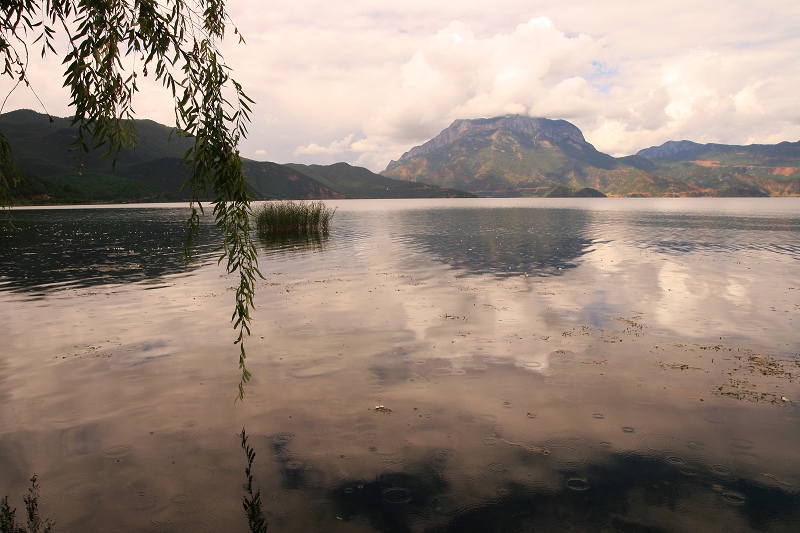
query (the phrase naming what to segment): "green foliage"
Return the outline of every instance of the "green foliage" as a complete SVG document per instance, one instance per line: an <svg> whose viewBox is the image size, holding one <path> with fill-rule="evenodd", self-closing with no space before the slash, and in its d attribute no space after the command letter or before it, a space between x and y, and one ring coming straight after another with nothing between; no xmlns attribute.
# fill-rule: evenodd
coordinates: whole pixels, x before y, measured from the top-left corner
<svg viewBox="0 0 800 533"><path fill-rule="evenodd" d="M312 202L301 202L286 201L284 202L269 202L261 205L255 212L256 227L259 235L264 236L271 234L293 234L297 235L317 232L328 233L329 225L337 209L328 207L322 201Z"/></svg>
<svg viewBox="0 0 800 533"><path fill-rule="evenodd" d="M35 473L31 480L31 485L28 490L28 494L22 497L26 507L27 529L16 522L16 509L11 509L8 503L8 496L5 496L0 502L0 533L50 533L55 524L50 518L42 519L39 515L38 508L39 488L37 482L37 477Z"/></svg>
<svg viewBox="0 0 800 533"><path fill-rule="evenodd" d="M250 530L254 533L263 533L267 531L267 523L264 516L262 508L262 502L260 498L260 488L253 493L253 484L252 467L255 457L255 452L248 444L248 439L244 427L240 435L242 447L245 451L247 459L247 466L245 470L247 481L244 487L246 494L243 498L243 507L247 516Z"/></svg>
<svg viewBox="0 0 800 533"><path fill-rule="evenodd" d="M0 207L4 208L11 204L11 196L10 189L19 183L18 172L13 164L12 157L12 150L2 131L0 131Z"/></svg>
<svg viewBox="0 0 800 533"><path fill-rule="evenodd" d="M75 204L86 203L92 197L87 197L80 188L71 183L45 179L22 172L18 184L10 190L12 202L16 205L23 205L34 204L38 205L61 204Z"/></svg>
<svg viewBox="0 0 800 533"><path fill-rule="evenodd" d="M350 198L421 198L444 197L474 197L472 194L457 190L439 187L419 182L412 182L389 178L372 172L362 167L355 167L346 163L341 162L330 165L313 165L291 164L284 165L313 178L324 185Z"/></svg>
<svg viewBox="0 0 800 533"><path fill-rule="evenodd" d="M238 143L246 133L251 101L230 73L218 48L230 21L223 0L139 0L128 2L81 0L7 0L0 15L0 51L4 64L3 75L34 90L25 75L30 60L29 47L35 44L40 47L42 57L56 53L54 43L59 30L68 41L67 52L63 58L65 85L70 90L70 104L75 112L70 125L77 127L77 137L71 145L78 155L78 166L92 149L98 149L115 164L121 149L136 145L137 133L133 123L133 97L138 91L137 81L140 73L145 77L152 74L175 99L176 129L193 141L184 156L192 175L184 185L190 193L191 211L187 224L186 259L190 258L191 246L199 230L200 199L211 198L216 225L222 235L220 262L226 261L227 272L239 275L232 321L238 333L240 380L238 399L244 398L243 386L251 377L245 366L244 333L248 334L255 282L259 275L255 246L250 237L250 196L245 183ZM12 180L5 169L14 166L4 136L0 141L0 154L3 174L0 180L0 201L7 206Z"/></svg>
<svg viewBox="0 0 800 533"><path fill-rule="evenodd" d="M52 176L49 181L57 187L75 192L72 196L79 200L83 197L83 202L97 203L110 202L166 201L170 199L161 188L141 181L128 179L116 176L110 176L89 171L80 176L69 174ZM19 196L16 191L29 181L27 178L22 180L19 187L13 191L15 197Z"/></svg>
<svg viewBox="0 0 800 533"><path fill-rule="evenodd" d="M71 127L69 119L54 118L50 123L47 116L30 110L17 110L0 115L0 127L12 148L15 165L20 171L56 184L70 183L83 193L82 203L117 201L173 201L188 200L191 194L180 190L189 175L184 163L184 154L193 144L193 139L177 135L176 130L149 120L132 120L139 135L135 149L122 148L115 158L116 166L107 158L102 158L98 151L85 154L79 168L75 152L69 149L77 134L77 126ZM19 190L10 192L15 204L25 194ZM140 194L128 195L131 188L141 190ZM92 174L97 182L91 183L84 178ZM45 191L50 197L57 196L56 191Z"/></svg>

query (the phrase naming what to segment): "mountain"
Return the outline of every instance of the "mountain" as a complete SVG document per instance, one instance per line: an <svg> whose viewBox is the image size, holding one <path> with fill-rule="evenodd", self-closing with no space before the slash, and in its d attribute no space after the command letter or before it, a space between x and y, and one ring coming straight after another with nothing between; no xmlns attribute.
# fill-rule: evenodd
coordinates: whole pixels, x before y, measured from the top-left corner
<svg viewBox="0 0 800 533"><path fill-rule="evenodd" d="M311 165L289 164L285 166L312 177L321 183L352 198L390 198L473 197L474 195L459 190L389 178L372 172L365 168L352 166L343 162L330 165Z"/></svg>
<svg viewBox="0 0 800 533"><path fill-rule="evenodd" d="M594 149L577 127L567 121L511 115L502 117L456 121L431 140L408 151L379 174L344 163L329 165L281 164L244 160L244 169L255 199L399 198L484 196L563 196L591 189L608 196L800 196L800 142L742 146L671 141L619 159ZM101 148L86 155L80 168L70 147L78 136L67 118L53 118L27 109L0 114L0 129L7 137L24 180L11 191L15 204L174 201L188 200L190 191L180 189L189 176L182 158L192 144L192 139L178 135L174 129L149 120L134 120L139 142L134 150L121 150L114 169Z"/></svg>
<svg viewBox="0 0 800 533"><path fill-rule="evenodd" d="M422 156L439 151L467 137L492 136L502 129L514 134L518 134L524 139L530 139L535 146L537 140L547 142L547 141L572 147L577 154L585 150L590 156L596 156L608 164L610 157L596 151L590 144L586 143L582 133L577 127L566 121L526 117L518 115L507 116L487 119L465 120L457 120L433 139L418 147L413 148L401 157L399 162L392 161L387 168L387 172L407 160Z"/></svg>
<svg viewBox="0 0 800 533"><path fill-rule="evenodd" d="M587 142L578 128L566 121L510 115L502 117L471 120L457 120L433 139L408 151L396 161L392 161L381 174L390 177L461 189L483 196L548 196L564 194L565 190L595 189L608 196L775 196L800 194L800 142L750 146L702 145L688 141L668 142L661 146L645 149L635 155L617 158L600 152Z"/></svg>
<svg viewBox="0 0 800 533"><path fill-rule="evenodd" d="M606 197L606 195L594 189L588 188L584 188L580 190L576 190L565 186L557 186L546 194L545 197L550 198L597 198Z"/></svg>
<svg viewBox="0 0 800 533"><path fill-rule="evenodd" d="M32 179L41 187L54 190L65 188L76 191L87 201L111 201L115 200L160 201L183 199L188 196L178 191L188 175L182 165L183 154L193 144L190 139L178 136L172 129L149 120L137 120L135 124L139 139L136 150L121 150L114 169L109 158L102 157L103 147L86 154L79 169L76 151L70 147L77 138L77 129L70 126L70 119L51 117L29 110L17 110L0 115L0 127L12 148L15 161L27 183ZM48 197L58 199L59 195L39 192L38 199ZM12 196L19 198L25 187L20 190L11 189Z"/></svg>
<svg viewBox="0 0 800 533"><path fill-rule="evenodd" d="M18 110L0 115L0 128L11 145L15 161L23 177L22 183L10 190L16 204L173 201L189 200L190 192L181 188L189 176L184 164L184 154L193 144L193 139L178 135L174 129L149 120L134 120L139 142L133 150L122 149L113 168L110 159L102 157L103 147L86 154L79 169L76 153L70 147L77 138L76 128L70 126L70 119L51 117L29 110ZM261 199L407 198L454 196L473 196L467 193L416 183L404 182L375 174L366 169L342 163L328 166L281 165L276 163L244 160L244 170L254 198Z"/></svg>
<svg viewBox="0 0 800 533"><path fill-rule="evenodd" d="M645 161L628 162L600 152L587 142L580 130L569 122L516 115L509 116L471 120L457 120L433 139L405 153L399 160L391 162L381 175L402 179L461 189L483 196L543 196L559 186L575 189L592 188L609 195L630 195L656 192L660 195L688 195L694 188L678 180L650 175Z"/></svg>
<svg viewBox="0 0 800 533"><path fill-rule="evenodd" d="M783 142L773 145L755 144L746 146L717 144L700 144L689 141L670 141L659 146L640 150L635 157L645 157L656 165L656 172L692 183L702 190L714 191L716 196L800 196L800 142Z"/></svg>
<svg viewBox="0 0 800 533"><path fill-rule="evenodd" d="M288 166L270 162L245 161L244 172L258 198L271 199L339 199L348 198L345 194L326 186L305 173L300 172Z"/></svg>

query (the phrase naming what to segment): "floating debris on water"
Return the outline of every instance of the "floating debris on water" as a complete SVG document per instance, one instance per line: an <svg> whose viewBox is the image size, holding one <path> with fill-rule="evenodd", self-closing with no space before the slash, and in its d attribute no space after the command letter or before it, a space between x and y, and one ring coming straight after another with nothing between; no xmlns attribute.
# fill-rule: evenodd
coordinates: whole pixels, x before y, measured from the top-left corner
<svg viewBox="0 0 800 533"><path fill-rule="evenodd" d="M745 351L745 355L738 355L734 356L738 365L726 374L730 376L724 385L718 386L714 392L719 395L732 397L741 400L756 402L767 402L776 404L787 403L792 403L788 396L779 392L763 392L756 390L758 385L751 380L763 377L775 378L795 383L800 373L800 361L793 359L781 359Z"/></svg>

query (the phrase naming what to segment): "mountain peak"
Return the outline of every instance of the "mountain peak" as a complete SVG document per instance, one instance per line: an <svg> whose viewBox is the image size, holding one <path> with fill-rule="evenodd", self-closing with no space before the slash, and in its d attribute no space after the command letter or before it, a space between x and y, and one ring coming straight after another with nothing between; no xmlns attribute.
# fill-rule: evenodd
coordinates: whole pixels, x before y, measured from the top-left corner
<svg viewBox="0 0 800 533"><path fill-rule="evenodd" d="M703 145L697 143L692 141L684 140L678 141L668 141L661 145L640 150L636 155L646 157L653 160L662 159L680 159L688 157L692 157L697 153L703 149Z"/></svg>
<svg viewBox="0 0 800 533"><path fill-rule="evenodd" d="M520 115L508 115L499 117L476 119L457 119L443 133L454 131L463 135L493 131L504 129L512 132L534 136L542 136L556 141L571 140L578 142L585 142L583 135L577 127L566 121Z"/></svg>
<svg viewBox="0 0 800 533"><path fill-rule="evenodd" d="M485 137L499 131L504 131L538 140L544 140L557 143L567 143L577 145L583 145L587 144L580 129L567 121L517 115L508 115L499 117L474 119L458 119L434 138L419 146L413 148L401 156L397 161L393 161L387 166L386 172L412 159L438 151L458 141L478 136Z"/></svg>

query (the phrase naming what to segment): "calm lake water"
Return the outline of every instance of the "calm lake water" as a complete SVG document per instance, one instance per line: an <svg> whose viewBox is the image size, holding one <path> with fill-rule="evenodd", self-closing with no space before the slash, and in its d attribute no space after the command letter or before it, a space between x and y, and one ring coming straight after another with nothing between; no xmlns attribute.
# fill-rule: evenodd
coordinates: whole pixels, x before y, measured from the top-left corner
<svg viewBox="0 0 800 533"><path fill-rule="evenodd" d="M243 403L234 403L240 374L231 320L234 280L216 263L214 226L207 220L192 265L180 264L186 206L13 210L16 233L3 226L0 236L0 489L20 515L31 474L39 475L41 513L57 520L57 531L247 531L242 504L246 460L238 434L245 427L256 455L252 473L273 532L798 531L800 506L800 198L765 199L663 199L338 201L330 235L316 239L259 243L261 272L247 360L253 375Z"/></svg>

